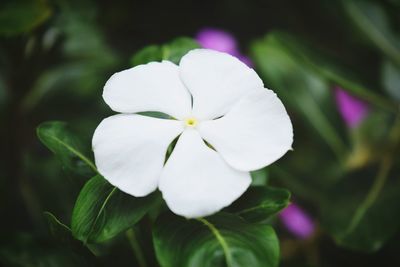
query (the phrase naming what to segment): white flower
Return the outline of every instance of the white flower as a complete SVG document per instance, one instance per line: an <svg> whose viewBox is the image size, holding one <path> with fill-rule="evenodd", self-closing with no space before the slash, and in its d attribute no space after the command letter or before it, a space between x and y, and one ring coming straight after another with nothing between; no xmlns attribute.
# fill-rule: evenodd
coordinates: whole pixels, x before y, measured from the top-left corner
<svg viewBox="0 0 400 267"><path fill-rule="evenodd" d="M122 113L104 119L97 128L93 137L93 149L98 170L109 182L121 190L136 197L145 196L159 188L169 208L175 213L189 218L210 215L229 205L246 191L251 182L250 171L259 169L272 163L285 154L291 148L293 134L291 122L282 103L272 91L264 88L262 81L255 72L237 59L227 54L205 49L197 49L189 52L181 60L178 66L169 61L153 62L116 73L107 82L104 88L103 99L114 111ZM156 111L165 113L176 119L161 119L139 115L135 112ZM166 163L165 160L168 146L179 136L176 146Z"/></svg>

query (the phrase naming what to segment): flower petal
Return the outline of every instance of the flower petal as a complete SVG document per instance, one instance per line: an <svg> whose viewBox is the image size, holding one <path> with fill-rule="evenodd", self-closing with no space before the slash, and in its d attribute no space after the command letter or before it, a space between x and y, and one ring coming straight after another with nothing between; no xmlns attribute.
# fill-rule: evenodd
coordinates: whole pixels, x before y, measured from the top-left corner
<svg viewBox="0 0 400 267"><path fill-rule="evenodd" d="M171 62L167 61L160 62L152 62L144 65L140 65L114 74L107 82L104 88L103 97L105 101L114 111L124 113L130 113L150 111L156 111L165 113L176 118L182 119L190 115L191 109L191 96L181 81L179 75L179 67Z"/></svg>
<svg viewBox="0 0 400 267"><path fill-rule="evenodd" d="M273 91L266 89L259 89L244 97L223 117L219 119L210 121L205 121L199 124L198 129L204 139L211 144L232 167L238 170L247 171L255 170L267 166L281 157L290 149L293 141L293 131L290 119L282 103Z"/></svg>
<svg viewBox="0 0 400 267"><path fill-rule="evenodd" d="M236 58L230 55L212 50L206 49L196 49L191 51L182 58L180 64L180 72L181 78L184 83L193 96L193 115L199 119L213 119L221 116L231 109L233 104L243 96L258 88L263 87L263 83L254 70L250 68Z"/></svg>
<svg viewBox="0 0 400 267"><path fill-rule="evenodd" d="M251 182L250 173L238 171L232 168L222 159L218 153L207 146L201 138L197 130L189 130L183 132L177 143L175 148L165 166L160 179L159 187L168 206L175 213L190 218L206 216L216 212L230 204L246 191Z"/></svg>
<svg viewBox="0 0 400 267"><path fill-rule="evenodd" d="M123 191L134 196L139 197L147 195L157 188L158 182L165 159L167 149L170 144L183 130L183 126L181 122L172 120L159 119L133 114L119 114L104 119L97 128L94 134L92 142L96 165L99 171L109 182Z"/></svg>

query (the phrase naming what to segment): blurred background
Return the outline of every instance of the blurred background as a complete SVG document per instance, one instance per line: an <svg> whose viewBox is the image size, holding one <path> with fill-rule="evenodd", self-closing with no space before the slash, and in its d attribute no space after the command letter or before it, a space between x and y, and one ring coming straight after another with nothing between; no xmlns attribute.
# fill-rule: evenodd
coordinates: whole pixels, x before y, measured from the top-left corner
<svg viewBox="0 0 400 267"><path fill-rule="evenodd" d="M331 1L327 0L279 1L258 0L184 1L98 1L2 0L0 4L0 139L1 149L0 172L0 262L5 266L76 266L70 255L50 234L43 212L50 211L68 226L75 199L87 178L85 174L61 168L61 164L37 138L36 127L44 121L58 120L67 122L72 132L78 137L84 150L90 152L91 137L95 128L102 119L112 113L101 98L104 83L113 73L140 63L145 46L170 44L179 37L193 38L201 46L234 54L257 71L267 87L273 89L285 104L294 126L294 150L271 166L252 175L257 182L288 188L292 193L292 204L271 222L277 231L281 246L281 266L400 266L399 242L400 212L400 123L399 114L400 92L400 0ZM135 260L121 243L110 244L102 255L100 266L135 266Z"/></svg>

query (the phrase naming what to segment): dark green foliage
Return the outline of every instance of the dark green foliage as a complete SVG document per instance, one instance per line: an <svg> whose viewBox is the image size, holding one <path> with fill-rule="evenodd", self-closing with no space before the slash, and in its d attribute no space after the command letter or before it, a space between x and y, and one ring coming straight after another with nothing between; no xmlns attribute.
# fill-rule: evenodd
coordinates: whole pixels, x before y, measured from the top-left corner
<svg viewBox="0 0 400 267"><path fill-rule="evenodd" d="M51 16L52 12L51 8L46 0L19 0L11 1L7 0L0 5L0 35L4 35L9 36L21 34L26 33L34 29L47 20Z"/></svg>
<svg viewBox="0 0 400 267"><path fill-rule="evenodd" d="M253 222L263 222L270 218L286 207L289 203L290 199L290 192L284 189L262 186L255 186L250 188L236 201L228 208L230 212L232 212L238 215L248 221Z"/></svg>
<svg viewBox="0 0 400 267"><path fill-rule="evenodd" d="M173 62L178 65L180 60L183 55L184 55L189 51L196 48L199 48L199 46L193 39L189 38L182 37L174 39L172 42L162 45L153 45L147 46L139 51L132 57L131 62L132 66L143 64L153 61L157 61L168 60Z"/></svg>
<svg viewBox="0 0 400 267"><path fill-rule="evenodd" d="M126 230L134 225L154 206L158 199L157 192L146 197L136 198L122 192L115 187L111 185L101 176L97 175L88 181L83 188L78 197L72 215L71 227L74 237L86 243L96 243L105 241L112 238L118 234Z"/></svg>
<svg viewBox="0 0 400 267"><path fill-rule="evenodd" d="M151 2L147 1L35 0L5 0L0 3L0 206L2 213L0 240L0 265L13 267L82 266L196 267L317 266L400 266L398 247L400 220L400 168L400 127L399 116L400 82L400 4L399 0L285 1L216 1L211 4L170 1ZM169 60L177 64L185 53L201 46L192 38L200 28L218 26L233 33L238 40L238 49L245 53L247 48L255 69L267 87L275 91L286 107L294 126L293 150L271 166L251 172L253 182L250 188L230 206L214 216L189 220L169 213L159 191L139 199L126 194L111 185L98 173L93 160L90 141L95 128L101 120L113 113L102 100L102 88L109 77L116 72L153 61ZM291 202L295 203L308 212L317 228L308 240L299 240L285 228L277 215ZM348 128L340 115L334 93L337 86L368 103L369 114L358 127ZM157 112L146 113L149 117L168 118L165 114Z"/></svg>
<svg viewBox="0 0 400 267"><path fill-rule="evenodd" d="M92 162L81 152L83 146L79 140L68 128L66 122L55 121L53 122L46 122L41 124L37 129L37 134L39 138L59 159L66 170L84 176L90 176L98 171Z"/></svg>
<svg viewBox="0 0 400 267"><path fill-rule="evenodd" d="M278 240L272 227L268 225L247 223L237 216L225 213L221 213L210 217L193 220L189 220L173 215L166 215L162 216L157 220L153 234L154 244L158 259L162 267L171 267L175 266L190 267L236 267L243 266L266 267L278 266L279 249Z"/></svg>

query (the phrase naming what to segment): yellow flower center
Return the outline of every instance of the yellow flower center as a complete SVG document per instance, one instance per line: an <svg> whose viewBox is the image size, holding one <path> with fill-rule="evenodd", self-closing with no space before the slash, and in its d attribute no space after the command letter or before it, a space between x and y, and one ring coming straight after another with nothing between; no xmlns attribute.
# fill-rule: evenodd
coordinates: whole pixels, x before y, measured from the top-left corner
<svg viewBox="0 0 400 267"><path fill-rule="evenodd" d="M192 117L190 118L185 119L185 126L188 127L195 128L198 123L197 119Z"/></svg>

